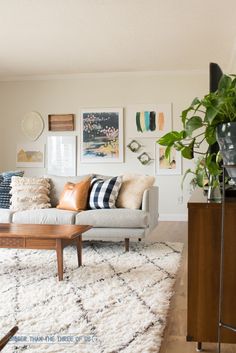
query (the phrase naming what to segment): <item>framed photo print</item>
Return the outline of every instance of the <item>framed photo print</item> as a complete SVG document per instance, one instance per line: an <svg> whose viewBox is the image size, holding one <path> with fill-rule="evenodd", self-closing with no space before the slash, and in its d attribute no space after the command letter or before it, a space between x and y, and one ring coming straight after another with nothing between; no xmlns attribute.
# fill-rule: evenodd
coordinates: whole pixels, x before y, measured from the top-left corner
<svg viewBox="0 0 236 353"><path fill-rule="evenodd" d="M48 136L47 150L48 154L47 163L47 173L62 176L76 176L76 136L62 136L55 135L51 136Z"/></svg>
<svg viewBox="0 0 236 353"><path fill-rule="evenodd" d="M83 109L81 113L81 162L94 163L110 163L123 162L123 108L92 108L90 109Z"/></svg>
<svg viewBox="0 0 236 353"><path fill-rule="evenodd" d="M26 167L35 168L33 167L43 168L44 166L44 152L45 146L44 144L30 143L28 144L21 144L17 145L16 158L16 166L19 167Z"/></svg>
<svg viewBox="0 0 236 353"><path fill-rule="evenodd" d="M129 136L133 138L133 137L146 138L150 137L155 138L164 134L172 129L172 103L168 104L143 104L131 106L128 106L126 111L127 121L130 122Z"/></svg>
<svg viewBox="0 0 236 353"><path fill-rule="evenodd" d="M174 149L172 149L171 154L170 160L166 159L165 157L165 153L166 147L156 144L155 149L156 153L155 154L156 174L157 175L181 175L182 173L182 164L181 153L177 151Z"/></svg>

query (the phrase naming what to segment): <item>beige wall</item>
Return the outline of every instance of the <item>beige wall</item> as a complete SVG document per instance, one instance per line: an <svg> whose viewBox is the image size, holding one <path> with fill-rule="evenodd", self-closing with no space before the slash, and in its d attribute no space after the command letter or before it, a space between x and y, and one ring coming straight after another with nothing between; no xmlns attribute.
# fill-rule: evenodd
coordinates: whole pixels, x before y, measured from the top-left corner
<svg viewBox="0 0 236 353"><path fill-rule="evenodd" d="M75 113L77 117L76 126L76 131L71 133L78 136L78 146L80 138L79 121L80 107L125 107L130 104L149 103L173 103L173 126L176 130L181 127L179 115L182 109L189 105L195 96L200 96L208 91L208 74L197 73L181 73L173 74L142 73L83 75L74 78L43 80L33 80L13 82L0 82L0 117L1 121L0 140L1 153L0 158L0 171L15 169L15 155L16 143L29 143L21 131L21 121L26 112L37 111L43 116L46 128L38 141L46 144L47 136L47 115L53 113ZM185 184L183 199L183 204L179 204L182 193L180 186L182 176L158 176L155 183L160 186L160 213L163 219L183 219L186 214L186 205L189 195L189 186ZM125 162L121 164L80 164L78 155L78 175L90 172L95 172L112 175L121 174L125 172L131 172L154 175L154 162L147 166L142 166L137 159L135 154L125 148ZM144 146L143 150L147 151L154 158L155 139L139 139ZM128 133L130 123L126 118L124 109L124 145L129 144ZM43 175L47 169L34 169L25 168L27 175ZM187 168L191 163L184 161L183 169Z"/></svg>

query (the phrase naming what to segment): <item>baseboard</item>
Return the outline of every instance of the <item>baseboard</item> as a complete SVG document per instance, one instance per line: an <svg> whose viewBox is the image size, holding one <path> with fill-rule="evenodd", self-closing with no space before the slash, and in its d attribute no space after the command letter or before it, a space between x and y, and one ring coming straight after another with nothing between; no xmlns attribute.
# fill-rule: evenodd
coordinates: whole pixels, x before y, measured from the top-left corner
<svg viewBox="0 0 236 353"><path fill-rule="evenodd" d="M164 213L159 215L159 221L187 221L188 219L188 218L187 214L164 214Z"/></svg>

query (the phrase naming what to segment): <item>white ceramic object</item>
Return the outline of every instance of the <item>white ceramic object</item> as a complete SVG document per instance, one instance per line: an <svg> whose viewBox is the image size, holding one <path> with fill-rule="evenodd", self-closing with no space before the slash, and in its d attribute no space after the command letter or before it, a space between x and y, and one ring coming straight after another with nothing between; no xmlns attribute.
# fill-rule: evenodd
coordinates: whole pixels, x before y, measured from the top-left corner
<svg viewBox="0 0 236 353"><path fill-rule="evenodd" d="M37 140L42 133L44 129L44 121L40 114L36 112L28 112L30 113L26 114L21 123L21 127L23 132L28 138L29 140L33 141Z"/></svg>

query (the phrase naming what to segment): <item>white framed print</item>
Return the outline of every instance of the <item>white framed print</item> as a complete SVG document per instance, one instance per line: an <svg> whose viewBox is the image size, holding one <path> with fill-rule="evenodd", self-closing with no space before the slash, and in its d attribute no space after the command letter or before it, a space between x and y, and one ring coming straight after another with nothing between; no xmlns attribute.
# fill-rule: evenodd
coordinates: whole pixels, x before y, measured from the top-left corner
<svg viewBox="0 0 236 353"><path fill-rule="evenodd" d="M155 138L164 134L168 132L172 129L172 104L171 103L167 104L143 104L133 105L127 106L126 112L126 116L129 126L128 133L130 138L136 137L143 138Z"/></svg>
<svg viewBox="0 0 236 353"><path fill-rule="evenodd" d="M28 144L18 144L16 148L16 167L43 168L44 166L44 154L45 146L44 144L30 143Z"/></svg>
<svg viewBox="0 0 236 353"><path fill-rule="evenodd" d="M155 174L158 175L181 175L182 173L182 162L181 153L172 148L171 152L170 159L165 158L165 153L166 147L160 145L156 143L155 150Z"/></svg>
<svg viewBox="0 0 236 353"><path fill-rule="evenodd" d="M50 174L62 176L76 176L76 136L65 136L52 135L48 136L47 149L47 173Z"/></svg>
<svg viewBox="0 0 236 353"><path fill-rule="evenodd" d="M82 163L119 163L123 162L124 155L123 146L123 108L91 108L81 110L81 146L80 150Z"/></svg>

